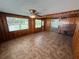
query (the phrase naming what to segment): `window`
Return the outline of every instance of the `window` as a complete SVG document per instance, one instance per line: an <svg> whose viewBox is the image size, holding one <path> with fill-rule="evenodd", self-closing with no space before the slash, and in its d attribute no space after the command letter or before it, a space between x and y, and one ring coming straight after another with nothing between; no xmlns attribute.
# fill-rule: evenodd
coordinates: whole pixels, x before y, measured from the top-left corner
<svg viewBox="0 0 79 59"><path fill-rule="evenodd" d="M59 19L54 19L52 20L51 21L51 26L55 28L58 28L59 24Z"/></svg>
<svg viewBox="0 0 79 59"><path fill-rule="evenodd" d="M22 18L9 17L7 17L7 20L9 31L14 31L19 30L28 29L29 27L28 23L28 19Z"/></svg>
<svg viewBox="0 0 79 59"><path fill-rule="evenodd" d="M42 21L37 19L35 21L35 28L40 28L42 25Z"/></svg>

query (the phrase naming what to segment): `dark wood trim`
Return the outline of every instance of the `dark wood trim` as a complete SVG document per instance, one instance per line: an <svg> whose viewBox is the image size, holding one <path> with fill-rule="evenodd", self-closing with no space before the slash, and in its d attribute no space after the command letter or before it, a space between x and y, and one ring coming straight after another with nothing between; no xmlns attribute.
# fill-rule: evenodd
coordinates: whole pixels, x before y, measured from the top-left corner
<svg viewBox="0 0 79 59"><path fill-rule="evenodd" d="M26 16L15 14L10 13L0 12L0 14L4 15L5 16L13 17L24 18L28 18L30 17Z"/></svg>
<svg viewBox="0 0 79 59"><path fill-rule="evenodd" d="M44 18L61 18L59 17L63 18L74 17L78 17L79 15L79 9L77 10L68 11L64 12L56 13L52 14L44 15Z"/></svg>

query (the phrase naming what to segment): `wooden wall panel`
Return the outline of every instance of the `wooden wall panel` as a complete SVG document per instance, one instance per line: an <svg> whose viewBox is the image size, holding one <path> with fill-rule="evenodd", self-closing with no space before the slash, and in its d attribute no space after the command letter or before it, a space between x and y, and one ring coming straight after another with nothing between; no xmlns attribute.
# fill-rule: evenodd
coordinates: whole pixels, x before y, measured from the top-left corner
<svg viewBox="0 0 79 59"><path fill-rule="evenodd" d="M63 33L65 31L71 32L72 34L71 36L73 36L73 33L75 29L76 25L75 22L75 18L79 16L79 9L77 10L70 11L58 13L46 15L44 17L48 18L44 20L46 20L45 30L49 30L50 28L50 23L46 23L48 22L52 19L60 19L60 24L58 28L58 32L61 33ZM47 19L48 19L48 20L47 21ZM69 28L68 29L68 27L69 27Z"/></svg>
<svg viewBox="0 0 79 59"><path fill-rule="evenodd" d="M2 30L3 29L2 25L1 14L0 16L0 43L3 39L3 35Z"/></svg>
<svg viewBox="0 0 79 59"><path fill-rule="evenodd" d="M1 19L2 23L1 21L2 25L0 27L2 26L1 30L2 29L1 33L2 31L3 36L1 37L3 37L2 41L5 41L16 38L24 35L29 34L29 29L27 30L28 29L24 30L21 30L9 32L8 26L6 18L7 16L10 17L15 17L22 18L26 18L30 19L28 17L19 15L12 14L4 13L0 13L1 17ZM30 26L30 25L29 24L29 26Z"/></svg>
<svg viewBox="0 0 79 59"><path fill-rule="evenodd" d="M63 33L65 32L63 31L68 32L69 35L73 36L73 35L75 28L75 21L76 17L71 17L73 18L68 18L60 19L59 31L60 29L59 33Z"/></svg>
<svg viewBox="0 0 79 59"><path fill-rule="evenodd" d="M1 34L0 38L1 36L0 41L5 41L5 39L7 39L6 33L4 25L5 22L3 21L3 17L1 13L0 14L0 36Z"/></svg>
<svg viewBox="0 0 79 59"><path fill-rule="evenodd" d="M50 29L51 19L45 19L45 31L50 31Z"/></svg>
<svg viewBox="0 0 79 59"><path fill-rule="evenodd" d="M35 19L32 19L26 16L24 16L13 14L0 12L0 41L3 42L1 41L6 41L12 39L23 36L29 34L42 31L42 28L35 29ZM9 32L8 26L6 18L7 16L10 17L24 18L29 19L29 29L20 30Z"/></svg>
<svg viewBox="0 0 79 59"><path fill-rule="evenodd" d="M67 35L73 36L73 35L75 28L76 24L75 26L75 21L76 17L72 17L68 18L59 18L58 17L59 21L58 33L60 33L64 34L65 31L69 33ZM46 31L50 31L51 29L51 19L45 19L45 29ZM52 30L54 30L53 27Z"/></svg>
<svg viewBox="0 0 79 59"><path fill-rule="evenodd" d="M77 17L76 20L76 28L74 34L72 43L74 55L74 59L79 59L79 17Z"/></svg>
<svg viewBox="0 0 79 59"><path fill-rule="evenodd" d="M30 20L29 26L30 24L29 28L29 32L31 33L34 33L35 30L34 26L35 26L34 22L35 24L34 19L31 19L30 17L29 22Z"/></svg>

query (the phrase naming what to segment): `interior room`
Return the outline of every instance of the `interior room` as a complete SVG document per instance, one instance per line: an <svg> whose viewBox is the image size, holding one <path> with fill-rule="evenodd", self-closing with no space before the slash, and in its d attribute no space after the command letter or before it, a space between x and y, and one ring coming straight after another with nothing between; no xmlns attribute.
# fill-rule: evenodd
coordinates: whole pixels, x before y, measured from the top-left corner
<svg viewBox="0 0 79 59"><path fill-rule="evenodd" d="M0 0L0 59L79 59L79 0Z"/></svg>

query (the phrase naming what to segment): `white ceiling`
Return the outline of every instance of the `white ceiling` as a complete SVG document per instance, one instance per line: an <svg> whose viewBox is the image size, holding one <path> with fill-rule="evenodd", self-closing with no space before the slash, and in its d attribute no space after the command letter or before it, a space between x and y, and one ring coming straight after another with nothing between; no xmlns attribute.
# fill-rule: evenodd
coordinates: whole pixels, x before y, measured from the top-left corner
<svg viewBox="0 0 79 59"><path fill-rule="evenodd" d="M41 14L42 15L48 14L57 13L61 12L74 10L79 9L79 0L0 0L0 11L7 12L8 13L12 13L21 15L25 15L28 16L29 15L29 11L27 10L31 9L35 9L38 10Z"/></svg>

